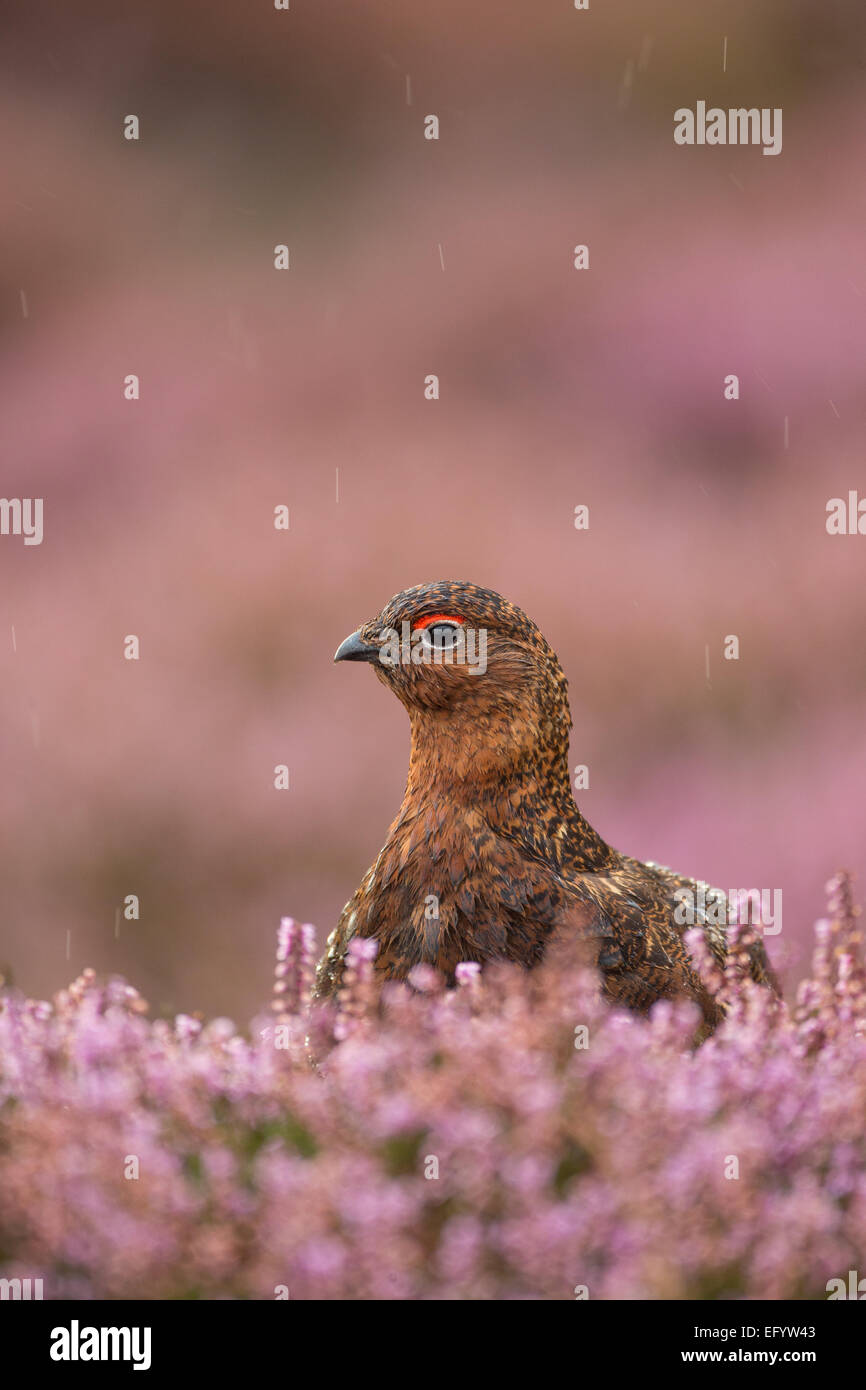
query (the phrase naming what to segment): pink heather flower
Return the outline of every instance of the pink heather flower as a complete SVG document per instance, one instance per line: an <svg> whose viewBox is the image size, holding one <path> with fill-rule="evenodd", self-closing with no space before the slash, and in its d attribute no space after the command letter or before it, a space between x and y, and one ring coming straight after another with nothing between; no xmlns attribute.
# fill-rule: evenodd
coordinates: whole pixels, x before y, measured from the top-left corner
<svg viewBox="0 0 866 1390"><path fill-rule="evenodd" d="M0 1277L39 1274L57 1298L270 1298L284 1284L294 1299L572 1299L575 1285L587 1284L591 1298L825 1298L828 1278L846 1275L866 1246L866 967L849 878L831 879L828 916L817 924L813 967L790 1010L750 984L744 966L749 927L733 925L730 964L720 972L698 930L687 937L696 966L725 1003L728 1015L711 1039L694 1048L695 1006L663 1001L646 1018L606 1007L586 971L459 965L454 991L424 968L380 993L374 972L375 942L357 939L350 950L338 1008L309 1003L315 944L311 927L284 918L277 933L277 1012L258 1015L248 1037L228 1019L149 1020L142 998L121 980L100 984L89 970L48 1003L0 990ZM732 1158L739 1164L736 1182L725 1175ZM589 1045L575 1048L578 1027Z"/></svg>
<svg viewBox="0 0 866 1390"><path fill-rule="evenodd" d="M437 992L442 986L442 976L432 967L422 963L413 967L408 974L408 980L412 988L422 993L431 994Z"/></svg>
<svg viewBox="0 0 866 1390"><path fill-rule="evenodd" d="M306 1012L309 1008L315 972L316 958L315 929L309 924L300 924L291 918L283 918L279 925L277 937L277 963L275 969L274 997L272 1008L278 1014L298 1014Z"/></svg>
<svg viewBox="0 0 866 1390"><path fill-rule="evenodd" d="M353 962L374 960L378 952L378 942L373 938L354 937L349 943L348 952L349 957Z"/></svg>

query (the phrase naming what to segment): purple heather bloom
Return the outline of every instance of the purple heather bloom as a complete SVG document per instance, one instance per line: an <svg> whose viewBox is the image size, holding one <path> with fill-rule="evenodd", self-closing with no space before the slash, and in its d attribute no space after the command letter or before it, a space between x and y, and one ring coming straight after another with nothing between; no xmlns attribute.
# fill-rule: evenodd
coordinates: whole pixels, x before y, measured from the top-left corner
<svg viewBox="0 0 866 1390"><path fill-rule="evenodd" d="M101 985L86 971L49 1003L0 992L0 1251L0 1278L38 1272L55 1298L271 1298L284 1285L293 1299L572 1299L583 1284L593 1298L824 1298L827 1280L855 1268L866 1241L866 970L850 881L841 875L831 880L829 915L817 924L812 972L790 1008L777 1006L735 968L719 972L698 932L688 934L696 965L729 1009L714 1037L695 1049L696 1009L664 1001L647 1018L607 1008L585 971L458 965L454 991L425 967L378 996L372 940L353 941L338 1005L324 1009L310 1002L315 945L311 927L284 918L278 929L276 1012L256 1016L248 1036L227 1019L149 1020L143 999L121 980Z"/></svg>

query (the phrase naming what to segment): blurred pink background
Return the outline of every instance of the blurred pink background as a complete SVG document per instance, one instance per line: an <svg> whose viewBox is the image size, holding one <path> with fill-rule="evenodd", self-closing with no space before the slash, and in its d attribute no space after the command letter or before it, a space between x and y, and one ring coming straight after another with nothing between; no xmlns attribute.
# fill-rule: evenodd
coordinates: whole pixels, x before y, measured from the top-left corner
<svg viewBox="0 0 866 1390"><path fill-rule="evenodd" d="M49 994L86 965L127 975L159 1009L200 1009L246 1020L268 995L276 924L283 913L316 923L323 939L379 847L402 794L409 747L406 714L366 669L331 665L337 643L400 588L455 577L494 587L525 608L557 650L569 680L575 725L571 760L591 768L580 806L611 844L723 886L783 889L784 930L768 944L789 988L798 977L829 873L865 868L866 537L828 537L826 501L866 487L866 354L864 18L860 3L595 3L586 13L558 4L292 1L292 5L83 3L21 10L0 57L7 174L2 219L2 496L45 498L44 544L0 536L1 969L30 994ZM697 103L784 108L783 149L675 147L673 111ZM128 893L140 896L141 919L115 921ZM590 245L590 270L571 268L575 244ZM141 400L123 400L126 374L140 375ZM740 661L722 660L725 635L739 635ZM273 269L275 244L289 244L291 270ZM291 531L274 530L273 507L290 506ZM289 764L291 790L273 789L276 763ZM141 661L122 659L128 633L141 638ZM722 398L727 373L740 376L740 401ZM126 114L139 115L141 140L122 138ZM439 142L422 138L427 113L440 117ZM574 530L574 506L590 506L590 530ZM441 399L424 400L426 374L439 375Z"/></svg>

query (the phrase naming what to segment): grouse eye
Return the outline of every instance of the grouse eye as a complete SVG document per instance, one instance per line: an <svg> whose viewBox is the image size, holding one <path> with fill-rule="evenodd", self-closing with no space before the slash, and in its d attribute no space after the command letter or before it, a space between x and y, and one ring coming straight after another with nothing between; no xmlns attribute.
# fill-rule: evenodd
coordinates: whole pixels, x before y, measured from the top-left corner
<svg viewBox="0 0 866 1390"><path fill-rule="evenodd" d="M457 645L459 631L463 624L462 618L445 614L431 614L414 622L414 631L420 632L425 647L438 651L449 651Z"/></svg>
<svg viewBox="0 0 866 1390"><path fill-rule="evenodd" d="M452 649L457 644L459 628L456 624L448 623L436 623L425 630L425 638L434 650L445 651Z"/></svg>

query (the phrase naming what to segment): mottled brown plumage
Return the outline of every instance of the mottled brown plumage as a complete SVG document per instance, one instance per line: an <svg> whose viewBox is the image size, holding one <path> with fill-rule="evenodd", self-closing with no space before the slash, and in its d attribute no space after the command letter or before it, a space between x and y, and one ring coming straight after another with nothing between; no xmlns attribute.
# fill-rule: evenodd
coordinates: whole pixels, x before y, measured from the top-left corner
<svg viewBox="0 0 866 1390"><path fill-rule="evenodd" d="M554 652L526 614L494 592L466 583L445 581L405 590L342 644L334 660L367 661L407 708L412 729L407 792L382 850L344 910L318 967L316 993L321 999L338 991L348 943L354 935L377 939L376 968L383 978L404 978L417 963L431 964L451 979L459 962L504 959L532 967L557 943L583 942L600 969L607 997L643 1012L657 999L688 996L700 1004L708 1032L719 1022L720 1010L691 965L674 913L676 889L706 887L657 865L636 861L610 847L582 816L573 798L568 759L570 719L566 681ZM447 650L460 629L486 634L486 672L474 671L459 649ZM410 641L423 652L424 661L383 664L388 632L417 634ZM750 947L751 976L761 983L777 988L761 943ZM725 963L726 931L698 916L715 959ZM440 641L439 661L432 660L430 641Z"/></svg>

